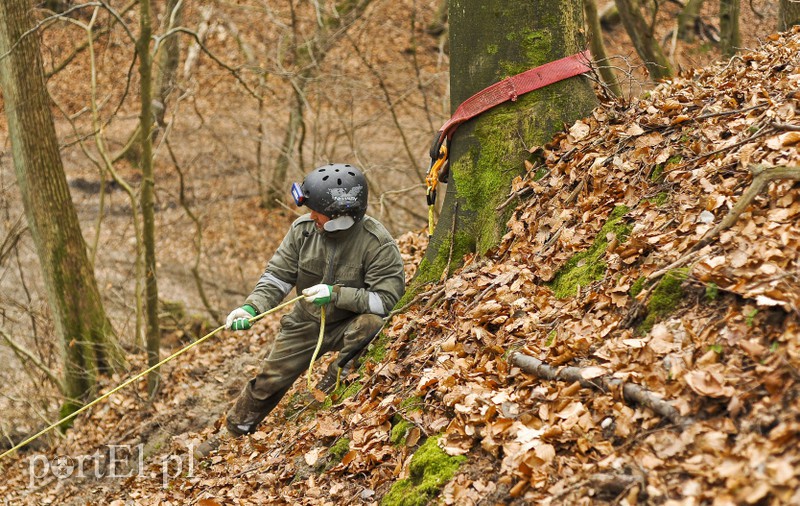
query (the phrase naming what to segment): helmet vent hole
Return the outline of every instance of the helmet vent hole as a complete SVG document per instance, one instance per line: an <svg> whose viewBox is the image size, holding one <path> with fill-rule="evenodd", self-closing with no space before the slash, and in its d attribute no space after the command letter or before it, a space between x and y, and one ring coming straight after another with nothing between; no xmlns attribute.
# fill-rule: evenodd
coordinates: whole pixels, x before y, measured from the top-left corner
<svg viewBox="0 0 800 506"><path fill-rule="evenodd" d="M342 180L340 179L336 180L338 181L338 185L342 186L340 185L342 185Z"/></svg>
<svg viewBox="0 0 800 506"><path fill-rule="evenodd" d="M322 178L323 181L327 181L330 176L327 175Z"/></svg>
<svg viewBox="0 0 800 506"><path fill-rule="evenodd" d="M348 172L348 173L351 177L355 177L355 173L351 172Z"/></svg>
<svg viewBox="0 0 800 506"><path fill-rule="evenodd" d="M318 170L320 171L318 172L322 173L320 172L324 172L327 170L323 168Z"/></svg>

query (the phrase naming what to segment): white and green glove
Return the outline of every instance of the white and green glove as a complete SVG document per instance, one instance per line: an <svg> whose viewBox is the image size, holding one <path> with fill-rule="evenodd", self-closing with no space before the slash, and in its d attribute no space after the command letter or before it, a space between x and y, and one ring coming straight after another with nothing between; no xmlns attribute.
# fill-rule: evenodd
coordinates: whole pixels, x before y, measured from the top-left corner
<svg viewBox="0 0 800 506"><path fill-rule="evenodd" d="M245 305L234 310L227 316L225 328L236 331L241 330L246 330L250 329L252 325L249 318L255 317L257 313L253 307L245 303Z"/></svg>
<svg viewBox="0 0 800 506"><path fill-rule="evenodd" d="M306 301L314 304L317 306L322 306L331 302L333 292L333 288L331 285L323 284L317 284L302 291Z"/></svg>

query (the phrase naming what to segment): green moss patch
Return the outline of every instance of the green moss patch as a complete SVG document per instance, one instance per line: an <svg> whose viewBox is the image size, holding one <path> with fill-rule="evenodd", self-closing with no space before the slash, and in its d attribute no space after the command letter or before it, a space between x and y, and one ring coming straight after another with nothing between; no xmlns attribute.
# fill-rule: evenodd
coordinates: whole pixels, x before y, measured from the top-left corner
<svg viewBox="0 0 800 506"><path fill-rule="evenodd" d="M719 297L719 286L715 283L711 282L706 285L705 290L705 297L708 302L711 302L715 300Z"/></svg>
<svg viewBox="0 0 800 506"><path fill-rule="evenodd" d="M646 278L642 276L637 279L632 285L629 291L629 295L634 298L644 289Z"/></svg>
<svg viewBox="0 0 800 506"><path fill-rule="evenodd" d="M668 202L669 198L669 193L665 192L660 192L653 197L646 199L645 200L658 206L662 206Z"/></svg>
<svg viewBox="0 0 800 506"><path fill-rule="evenodd" d="M338 404L345 400L358 394L364 386L359 379L347 384L341 383L339 387L326 397L325 401L321 404L321 409L325 410L330 409L333 405Z"/></svg>
<svg viewBox="0 0 800 506"><path fill-rule="evenodd" d="M328 455L332 463L339 463L342 459L349 451L350 440L347 438L341 438L333 445L329 448Z"/></svg>
<svg viewBox="0 0 800 506"><path fill-rule="evenodd" d="M402 418L400 418L393 426L391 430L390 437L390 441L393 445L397 446L401 446L405 444L407 435L409 430L413 427L412 423Z"/></svg>
<svg viewBox="0 0 800 506"><path fill-rule="evenodd" d="M684 292L681 284L688 278L688 268L681 268L667 272L653 291L647 304L647 316L639 327L640 333L646 333L650 331L655 324L674 311L684 297Z"/></svg>
<svg viewBox="0 0 800 506"><path fill-rule="evenodd" d="M410 477L396 482L381 501L381 506L422 506L426 504L438 494L441 487L451 480L462 463L468 459L464 456L450 456L438 447L438 441L441 436L435 436L428 439L417 451L412 458L409 465Z"/></svg>
<svg viewBox="0 0 800 506"><path fill-rule="evenodd" d="M571 257L557 273L550 285L556 297L561 299L573 296L577 293L578 286L587 286L591 283L602 279L607 269L607 265L603 260L608 244L608 235L613 232L620 243L626 241L633 227L623 221L624 216L630 209L625 206L617 206L612 212L607 221L601 229L591 247L586 250Z"/></svg>
<svg viewBox="0 0 800 506"><path fill-rule="evenodd" d="M408 412L415 411L421 411L424 404L422 398L419 396L412 396L401 401L399 408L400 410Z"/></svg>
<svg viewBox="0 0 800 506"><path fill-rule="evenodd" d="M660 183L664 181L665 177L665 173L667 169L672 165L677 165L682 161L682 157L679 155L674 155L665 162L656 165L650 175L650 181L656 183Z"/></svg>

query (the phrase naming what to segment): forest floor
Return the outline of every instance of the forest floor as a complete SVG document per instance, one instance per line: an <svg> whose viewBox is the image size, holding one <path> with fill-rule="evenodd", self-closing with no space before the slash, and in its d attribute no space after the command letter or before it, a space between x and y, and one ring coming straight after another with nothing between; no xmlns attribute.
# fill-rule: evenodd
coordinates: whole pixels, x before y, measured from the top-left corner
<svg viewBox="0 0 800 506"><path fill-rule="evenodd" d="M320 405L300 380L254 436L229 441L207 459L195 459L191 449L220 429L222 416L246 379L254 373L279 324L279 315L265 319L250 333L226 333L164 367L160 397L149 402L142 387L122 393L78 419L63 438L4 463L0 497L4 504L328 504L353 503L420 504L436 497L443 504L791 504L800 502L800 409L798 405L800 357L800 188L791 181L774 181L730 227L697 252L690 248L732 209L752 181L750 166L800 166L796 111L800 103L800 34L766 38L732 61L710 66L713 56L698 43L681 77L627 100L605 103L548 144L532 150L533 171L514 185L521 199L502 244L485 258L473 258L442 282L426 287L406 312L393 318L353 384ZM219 178L204 186L198 199L224 213L209 220L205 261L224 266L213 276L214 306L224 311L241 299L294 215L291 211L257 213L257 195L231 196L219 190ZM192 226L176 202L176 189L167 185L159 212L161 263L163 297L199 310L187 259L193 255L190 242L173 243ZM601 392L573 382L543 381L512 364L511 351L520 351L555 366L579 366L585 380L610 377L643 386L674 405L684 424L668 421L644 406L627 403L617 391ZM123 250L106 259L98 279L110 291L114 314L131 313L130 297L119 286L132 275ZM214 326L203 317L177 317L165 343L173 350ZM426 245L423 234L411 232L400 238L410 279ZM98 207L91 190L75 198L81 218L90 225ZM101 241L109 251L126 226L122 220L103 229ZM231 226L246 228L250 243L224 233ZM132 372L144 368L144 355L130 353ZM109 207L124 215L125 200L115 195ZM102 384L106 391L127 377L120 373ZM658 272L690 254L663 276ZM328 358L313 369L318 378Z"/></svg>

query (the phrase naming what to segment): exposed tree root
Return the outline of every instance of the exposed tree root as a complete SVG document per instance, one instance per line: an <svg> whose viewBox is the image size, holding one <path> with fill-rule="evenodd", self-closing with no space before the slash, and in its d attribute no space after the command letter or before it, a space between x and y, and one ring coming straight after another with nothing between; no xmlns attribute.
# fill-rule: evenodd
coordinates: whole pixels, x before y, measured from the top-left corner
<svg viewBox="0 0 800 506"><path fill-rule="evenodd" d="M692 422L692 418L684 418L670 402L660 398L656 394L637 385L613 378L604 377L584 378L585 368L571 367L556 368L528 355L518 352L513 352L509 358L509 363L518 366L525 372L536 376L542 379L570 382L577 382L585 388L591 388L606 392L617 390L622 392L623 399L628 403L647 407L657 414L680 427L684 427Z"/></svg>

